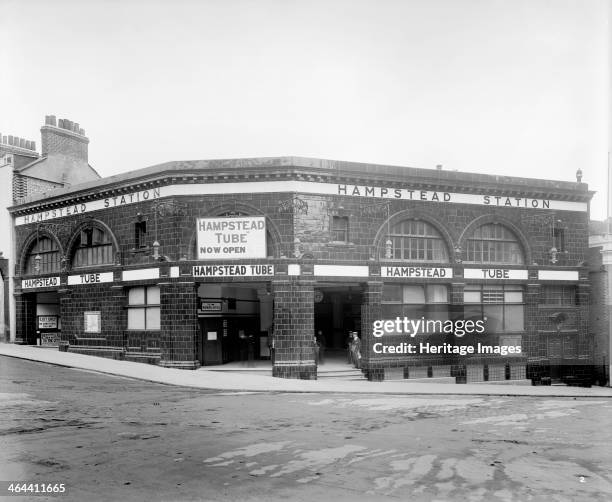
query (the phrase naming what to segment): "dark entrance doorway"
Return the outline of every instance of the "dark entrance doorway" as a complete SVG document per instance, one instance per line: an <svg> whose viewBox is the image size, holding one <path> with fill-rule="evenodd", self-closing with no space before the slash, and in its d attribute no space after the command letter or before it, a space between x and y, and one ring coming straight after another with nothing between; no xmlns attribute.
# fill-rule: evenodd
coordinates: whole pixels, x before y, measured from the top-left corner
<svg viewBox="0 0 612 502"><path fill-rule="evenodd" d="M23 295L23 340L25 344L51 346L57 346L60 340L61 328L61 320L59 294L55 291L35 293L27 293Z"/></svg>
<svg viewBox="0 0 612 502"><path fill-rule="evenodd" d="M362 289L357 285L339 285L317 286L315 290L314 318L315 324L315 333L321 330L325 337L326 349L341 349L346 347L347 336L350 331L361 332L361 317Z"/></svg>
<svg viewBox="0 0 612 502"><path fill-rule="evenodd" d="M199 330L197 351L199 360L202 365L214 365L237 361L245 361L270 358L268 339L268 331L272 322L272 298L265 284L254 283L237 284L216 283L218 284L201 284L198 289L198 308Z"/></svg>

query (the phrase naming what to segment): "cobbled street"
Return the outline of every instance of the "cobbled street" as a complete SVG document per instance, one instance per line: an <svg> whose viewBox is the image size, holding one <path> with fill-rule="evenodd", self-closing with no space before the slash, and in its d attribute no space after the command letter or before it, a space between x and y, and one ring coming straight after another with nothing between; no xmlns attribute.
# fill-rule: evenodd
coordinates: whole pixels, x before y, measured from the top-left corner
<svg viewBox="0 0 612 502"><path fill-rule="evenodd" d="M160 385L0 356L0 480L65 483L68 493L48 500L335 500L612 500L612 400L603 398L565 398L379 395L212 392ZM45 496L10 498L44 500Z"/></svg>

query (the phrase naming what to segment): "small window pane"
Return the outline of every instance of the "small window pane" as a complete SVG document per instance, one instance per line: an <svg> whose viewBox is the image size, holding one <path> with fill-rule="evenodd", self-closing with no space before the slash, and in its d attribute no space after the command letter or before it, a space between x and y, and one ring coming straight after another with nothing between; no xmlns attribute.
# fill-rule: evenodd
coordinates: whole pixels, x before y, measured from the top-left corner
<svg viewBox="0 0 612 502"><path fill-rule="evenodd" d="M429 285L427 288L427 297L428 303L448 303L448 293L446 285Z"/></svg>
<svg viewBox="0 0 612 502"><path fill-rule="evenodd" d="M514 291L506 291L505 294L505 303L522 303L523 301L523 294L522 292Z"/></svg>
<svg viewBox="0 0 612 502"><path fill-rule="evenodd" d="M404 286L403 297L403 303L408 304L425 304L424 286Z"/></svg>
<svg viewBox="0 0 612 502"><path fill-rule="evenodd" d="M385 302L395 302L402 303L402 286L393 284L384 284L383 288L382 301Z"/></svg>
<svg viewBox="0 0 612 502"><path fill-rule="evenodd" d="M134 329L145 330L145 308L129 308L128 311L128 329Z"/></svg>
<svg viewBox="0 0 612 502"><path fill-rule="evenodd" d="M480 291L464 291L464 302L467 303L480 303L481 299L481 295Z"/></svg>
<svg viewBox="0 0 612 502"><path fill-rule="evenodd" d="M145 305L145 287L138 287L136 288L130 288L128 295L129 305Z"/></svg>
<svg viewBox="0 0 612 502"><path fill-rule="evenodd" d="M146 329L151 330L156 330L160 329L160 307L151 307L146 309Z"/></svg>
<svg viewBox="0 0 612 502"><path fill-rule="evenodd" d="M157 286L147 287L147 304L150 305L159 305L160 303L160 288Z"/></svg>
<svg viewBox="0 0 612 502"><path fill-rule="evenodd" d="M396 304L390 303L382 304L382 319L390 319L392 320L403 315L403 309L401 304L397 303Z"/></svg>
<svg viewBox="0 0 612 502"><path fill-rule="evenodd" d="M428 306L426 319L434 320L440 320L444 321L450 319L449 312L449 308L448 304L437 304Z"/></svg>
<svg viewBox="0 0 612 502"><path fill-rule="evenodd" d="M503 331L503 305L484 305L483 308L484 316L487 317L485 329L487 333L488 332L494 333Z"/></svg>
<svg viewBox="0 0 612 502"><path fill-rule="evenodd" d="M412 319L419 319L426 316L427 312L427 306L424 304L405 304L403 307L403 316Z"/></svg>
<svg viewBox="0 0 612 502"><path fill-rule="evenodd" d="M464 320L471 320L476 321L482 319L482 307L479 305L466 305L464 309Z"/></svg>
<svg viewBox="0 0 612 502"><path fill-rule="evenodd" d="M500 290L485 288L482 293L482 303L498 303L500 304L504 302L504 294L503 290L499 289Z"/></svg>
<svg viewBox="0 0 612 502"><path fill-rule="evenodd" d="M511 306L506 306L505 309L506 316L505 323L506 324L505 329L507 331L524 331L524 305L513 305Z"/></svg>

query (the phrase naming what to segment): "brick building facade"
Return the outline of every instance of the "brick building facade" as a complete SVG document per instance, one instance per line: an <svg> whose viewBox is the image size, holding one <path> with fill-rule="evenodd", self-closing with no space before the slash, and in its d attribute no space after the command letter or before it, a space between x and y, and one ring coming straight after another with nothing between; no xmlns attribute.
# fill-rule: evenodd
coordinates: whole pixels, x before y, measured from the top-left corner
<svg viewBox="0 0 612 502"><path fill-rule="evenodd" d="M16 290L18 342L67 343L70 351L147 362L171 367L190 368L248 357L267 358L273 345L273 376L316 379L317 368L313 340L314 330L323 330L328 349L342 349L349 331L359 332L362 349L361 370L367 379L438 377L455 377L458 382L531 378L569 380L587 377L592 373L593 345L588 326L590 289L586 264L590 194L585 183L541 180L288 157L255 159L172 162L58 191L52 196L13 206L20 287ZM397 324L382 336L375 331L376 321L403 319L432 320L432 329L414 336ZM486 322L484 333L463 334L457 321ZM478 347L474 354L456 354L443 348L455 345ZM520 351L500 353L499 347L520 347Z"/></svg>
<svg viewBox="0 0 612 502"><path fill-rule="evenodd" d="M66 119L57 120L54 115L45 116L45 124L41 127L42 153L37 152L35 142L17 136L0 134L0 234L3 238L0 244L0 251L8 261L5 296L10 300L2 309L0 313L4 321L4 333L10 333L8 338L15 340L15 307L13 299L13 292L15 261L13 232L14 228L12 218L8 210L9 205L26 201L28 197L35 196L40 197L54 190L101 178L88 162L88 149L89 139L85 136L85 132L78 124Z"/></svg>

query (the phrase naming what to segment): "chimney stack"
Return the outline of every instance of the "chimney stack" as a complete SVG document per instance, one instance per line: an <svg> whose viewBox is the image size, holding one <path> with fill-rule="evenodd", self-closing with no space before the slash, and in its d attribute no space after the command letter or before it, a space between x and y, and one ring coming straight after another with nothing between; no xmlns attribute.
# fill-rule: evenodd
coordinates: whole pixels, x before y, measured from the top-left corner
<svg viewBox="0 0 612 502"><path fill-rule="evenodd" d="M41 127L42 151L43 156L51 156L58 155L70 157L88 163L88 146L89 140L85 135L85 130L80 128L79 124L66 119L60 119L56 121L56 116L52 115L45 116L45 124Z"/></svg>
<svg viewBox="0 0 612 502"><path fill-rule="evenodd" d="M22 150L27 150L30 152L21 152L27 155L29 154L36 153L36 145L35 141L26 140L26 139L10 135L2 135L0 132L0 151L18 153Z"/></svg>

